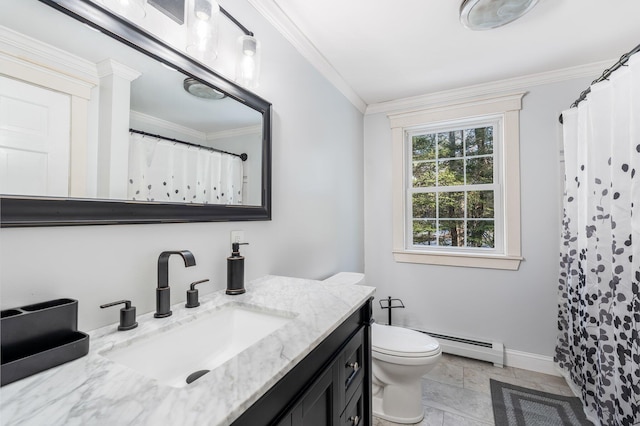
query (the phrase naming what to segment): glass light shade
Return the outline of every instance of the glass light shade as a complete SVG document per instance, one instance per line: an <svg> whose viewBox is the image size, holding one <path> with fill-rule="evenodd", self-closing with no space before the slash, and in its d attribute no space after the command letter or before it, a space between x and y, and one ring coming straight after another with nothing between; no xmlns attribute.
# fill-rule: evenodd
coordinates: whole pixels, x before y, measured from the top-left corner
<svg viewBox="0 0 640 426"><path fill-rule="evenodd" d="M460 19L462 24L467 28L473 30L485 30L499 27L515 20L524 15L536 5L539 0L464 0L460 9Z"/></svg>
<svg viewBox="0 0 640 426"><path fill-rule="evenodd" d="M146 16L145 5L145 0L103 0L103 2L109 9L125 18L134 19L141 19Z"/></svg>
<svg viewBox="0 0 640 426"><path fill-rule="evenodd" d="M242 86L249 88L254 88L258 87L260 70L260 43L254 36L246 35L242 35L238 40L239 51L236 66L236 82Z"/></svg>
<svg viewBox="0 0 640 426"><path fill-rule="evenodd" d="M193 78L186 78L183 83L184 90L194 96L205 99L211 99L216 100L225 98L227 96L223 93Z"/></svg>
<svg viewBox="0 0 640 426"><path fill-rule="evenodd" d="M216 59L217 55L218 29L218 22L220 11L218 3L214 0L187 0L187 45L186 49L188 54L201 61L207 63Z"/></svg>

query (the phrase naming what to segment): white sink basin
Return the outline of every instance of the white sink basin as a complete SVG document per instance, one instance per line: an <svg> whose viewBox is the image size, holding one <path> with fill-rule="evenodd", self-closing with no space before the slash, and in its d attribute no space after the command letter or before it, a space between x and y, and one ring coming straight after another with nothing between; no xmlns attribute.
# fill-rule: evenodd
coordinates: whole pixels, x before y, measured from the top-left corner
<svg viewBox="0 0 640 426"><path fill-rule="evenodd" d="M296 315L283 312L258 310L246 305L231 303L214 310L193 321L136 340L131 343L126 342L102 353L104 357L133 369L146 376L157 380L163 384L175 387L187 386L186 378L194 372L202 370L212 370L278 329L292 319Z"/></svg>

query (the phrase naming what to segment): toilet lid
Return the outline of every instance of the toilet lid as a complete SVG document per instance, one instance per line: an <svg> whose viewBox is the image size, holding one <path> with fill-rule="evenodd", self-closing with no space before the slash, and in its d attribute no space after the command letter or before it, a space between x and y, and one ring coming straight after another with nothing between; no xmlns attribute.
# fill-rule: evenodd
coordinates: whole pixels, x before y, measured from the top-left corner
<svg viewBox="0 0 640 426"><path fill-rule="evenodd" d="M372 334L372 350L378 352L390 355L404 357L424 357L437 355L440 351L439 343L433 338L423 333L400 327L380 325L374 323L371 328Z"/></svg>

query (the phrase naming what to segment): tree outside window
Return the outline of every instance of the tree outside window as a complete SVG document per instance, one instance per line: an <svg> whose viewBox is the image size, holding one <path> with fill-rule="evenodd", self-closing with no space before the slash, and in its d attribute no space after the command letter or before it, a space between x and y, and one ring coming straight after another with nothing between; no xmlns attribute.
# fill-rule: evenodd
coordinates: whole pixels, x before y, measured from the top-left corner
<svg viewBox="0 0 640 426"><path fill-rule="evenodd" d="M414 246L428 246L495 249L495 214L494 159L494 125L483 125L476 127L469 127L433 132L419 132L410 134L411 152L411 184L412 242Z"/></svg>

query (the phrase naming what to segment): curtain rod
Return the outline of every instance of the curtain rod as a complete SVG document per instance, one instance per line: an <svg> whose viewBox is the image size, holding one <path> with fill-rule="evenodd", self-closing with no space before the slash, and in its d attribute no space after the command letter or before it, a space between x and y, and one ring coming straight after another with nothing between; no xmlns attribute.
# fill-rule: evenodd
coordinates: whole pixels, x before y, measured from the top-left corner
<svg viewBox="0 0 640 426"><path fill-rule="evenodd" d="M602 75L591 83L592 86L597 83L608 79L609 76L618 69L623 66L625 66L631 56L636 53L640 52L640 44L634 48L630 51L622 55L618 61L611 67L603 71ZM587 90L582 91L579 97L571 104L570 108L577 107L580 102L582 102L591 91L591 86L586 89ZM561 113L559 117L559 122L563 125L563 118Z"/></svg>
<svg viewBox="0 0 640 426"><path fill-rule="evenodd" d="M199 148L216 152L222 153L239 157L244 161L248 160L248 156L246 153L238 154L233 153L211 147L209 147L192 143L172 138L165 137L157 134L154 134L130 128L129 131L132 133L141 134L141 135L169 141L182 144Z"/></svg>

